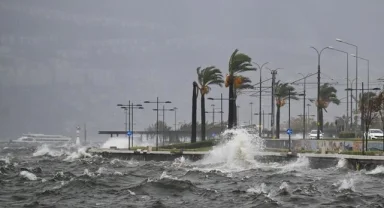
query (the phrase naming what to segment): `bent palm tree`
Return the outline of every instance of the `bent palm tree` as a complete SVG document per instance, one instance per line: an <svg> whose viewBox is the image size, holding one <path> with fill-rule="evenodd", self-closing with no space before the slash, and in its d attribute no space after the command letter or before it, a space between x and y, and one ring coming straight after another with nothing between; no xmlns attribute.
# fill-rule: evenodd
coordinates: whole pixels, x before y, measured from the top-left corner
<svg viewBox="0 0 384 208"><path fill-rule="evenodd" d="M337 105L341 104L340 103L340 100L338 99L336 94L337 90L327 82L320 87L319 102L316 102L315 105L320 107L319 115L320 129L322 132L323 130L323 111L327 112L326 108L329 106L329 103L333 103Z"/></svg>
<svg viewBox="0 0 384 208"><path fill-rule="evenodd" d="M275 90L276 102L277 111L276 114L276 138L280 138L280 108L284 106L286 102L285 102L290 96L290 99L297 100L298 100L297 95L296 97L297 93L295 90L295 88L287 83L280 83L280 81L279 80L276 84Z"/></svg>
<svg viewBox="0 0 384 208"><path fill-rule="evenodd" d="M232 54L229 60L228 69L228 73L226 77L225 84L225 86L229 88L229 94L228 99L229 97L228 103L229 101L228 112L228 127L229 129L233 128L234 125L236 120L236 90L234 89L238 89L244 81L248 79L249 81L249 78L244 77L240 76L241 73L249 71L256 71L256 68L253 68L251 62L252 59L247 55L242 53L238 53L238 49L236 49Z"/></svg>
<svg viewBox="0 0 384 208"><path fill-rule="evenodd" d="M211 89L210 86L215 85L222 87L223 82L224 84L223 77L221 71L214 66L210 66L205 68L201 70L201 66L197 68L198 82L200 86L201 102L201 137L202 141L204 141L206 136L205 135L206 133L205 128L206 130L205 119L205 95L209 93L210 89Z"/></svg>

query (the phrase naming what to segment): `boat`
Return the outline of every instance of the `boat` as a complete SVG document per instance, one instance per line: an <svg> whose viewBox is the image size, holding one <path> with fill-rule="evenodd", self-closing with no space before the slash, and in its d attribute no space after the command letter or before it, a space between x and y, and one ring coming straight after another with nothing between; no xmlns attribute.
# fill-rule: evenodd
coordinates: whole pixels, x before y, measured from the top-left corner
<svg viewBox="0 0 384 208"><path fill-rule="evenodd" d="M72 141L72 138L60 135L54 135L36 134L24 134L23 136L15 140L12 140L12 142L19 143L66 143Z"/></svg>

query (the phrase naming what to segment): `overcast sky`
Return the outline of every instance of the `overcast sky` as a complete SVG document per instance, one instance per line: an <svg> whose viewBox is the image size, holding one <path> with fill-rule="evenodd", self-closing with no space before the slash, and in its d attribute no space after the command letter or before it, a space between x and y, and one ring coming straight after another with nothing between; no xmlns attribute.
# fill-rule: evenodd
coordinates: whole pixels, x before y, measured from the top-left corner
<svg viewBox="0 0 384 208"><path fill-rule="evenodd" d="M229 57L236 48L252 57L260 65L268 60L270 68L285 68L278 72L277 79L283 82L299 79L298 73L311 73L317 71L317 55L310 45L320 49L330 45L353 54L356 48L334 41L338 37L359 46L359 55L370 60L371 87L382 86L375 80L384 75L381 67L384 63L383 42L384 33L383 20L384 0L338 0L310 1L306 0L278 1L259 0L171 1L135 1L131 0L113 1L84 0L80 1L25 1L12 0L0 2L0 122L3 127L0 131L0 138L11 137L27 132L56 133L51 131L43 132L44 126L52 126L58 133L75 131L74 126L85 123L89 124L90 134L95 134L98 130L113 129L122 130L124 119L123 112L116 107L116 103L126 103L130 100L139 104L146 100L155 101L158 95L161 101L169 100L173 102L167 108L178 107L178 121L190 122L192 82L196 79L196 67L214 65L226 73ZM336 83L339 98L345 98L346 56L339 52L326 50L321 57L322 81ZM154 104L146 104L143 112L137 112L136 129L143 129L155 121ZM239 99L241 122L250 120L250 102L258 103L258 98L242 95ZM338 106L330 104L325 120L333 121L335 116L345 113L345 102ZM367 79L367 63L359 60L359 82ZM63 89L51 92L48 101L40 102L32 99L44 99L44 89L50 89L54 85ZM208 96L219 97L221 92L228 97L228 89L214 87ZM296 101L292 107L292 117L302 113L302 101ZM355 78L355 59L350 57L349 66L351 79ZM270 112L270 96L262 100L264 112ZM316 97L315 84L307 84L309 97ZM57 123L51 121L55 111L63 111ZM259 71L248 74L256 84L259 79ZM282 121L287 119L288 107L282 108ZM166 113L166 120L173 124L173 113ZM272 77L266 69L262 74L263 80ZM317 76L312 76L307 82L315 83ZM20 107L20 102L27 103L27 107ZM315 107L310 107L311 114L315 114ZM40 109L37 114L29 113L35 109ZM297 85L297 90L302 92L302 85ZM207 101L208 111L213 101ZM29 89L27 98L23 89ZM224 111L227 119L227 102ZM255 112L259 104L253 104ZM54 100L65 99L54 104ZM209 114L206 119L212 120ZM218 108L220 103L215 102Z"/></svg>

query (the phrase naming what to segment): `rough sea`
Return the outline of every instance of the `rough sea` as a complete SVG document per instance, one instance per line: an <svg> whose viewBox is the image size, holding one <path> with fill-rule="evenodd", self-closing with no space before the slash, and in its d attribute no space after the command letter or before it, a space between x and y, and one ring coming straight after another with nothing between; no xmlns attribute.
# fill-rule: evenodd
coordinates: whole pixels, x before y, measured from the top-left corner
<svg viewBox="0 0 384 208"><path fill-rule="evenodd" d="M253 159L257 152L263 151L262 140L239 130L231 139L224 141L213 149L203 160L193 162L186 160L182 157L172 161L157 162L149 161L122 160L111 158L104 158L86 153L86 147L73 144L68 144L60 146L43 144L35 146L26 146L4 143L0 143L0 207L8 208L13 207L192 207L259 207L263 208L274 207L359 207L363 208L376 207L384 207L384 167L380 166L371 171L353 171L345 168L345 160L340 160L336 167L325 169L309 169L308 158L300 157L295 161L287 163L262 163ZM115 138L108 140L109 144L122 142Z"/></svg>

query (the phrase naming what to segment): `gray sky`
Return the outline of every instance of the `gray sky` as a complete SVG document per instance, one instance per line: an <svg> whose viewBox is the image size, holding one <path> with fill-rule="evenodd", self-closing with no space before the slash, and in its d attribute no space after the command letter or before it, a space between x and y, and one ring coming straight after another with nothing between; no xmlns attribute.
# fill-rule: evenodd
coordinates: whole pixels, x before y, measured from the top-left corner
<svg viewBox="0 0 384 208"><path fill-rule="evenodd" d="M168 107L178 107L178 121L190 122L192 82L196 79L196 67L214 65L226 73L229 56L236 48L249 55L259 64L269 61L271 68L283 67L277 78L283 81L292 81L300 78L299 72L306 73L316 72L317 56L311 45L319 49L329 45L355 54L354 47L336 42L335 38L341 38L359 46L359 55L370 60L371 81L384 76L380 66L384 65L383 45L381 39L384 35L383 20L384 0L359 1L345 0L334 1L330 0L316 1L299 0L285 1L233 1L227 0L205 1L67 1L12 1L0 1L0 138L15 137L26 132L57 133L74 133L76 124L87 123L91 135L102 129L123 129L124 115L116 106L117 103L126 103L130 100L136 103L157 98L173 101ZM338 82L339 98L345 97L346 58L344 54L333 51L325 51L322 56L323 81ZM154 105L145 105L145 111L137 112L136 129L142 129L155 121ZM258 103L258 99L243 95L239 100L241 121L250 121L250 102ZM333 120L334 116L345 112L345 102L338 106L330 105L325 120ZM359 79L367 80L366 63L359 60ZM215 87L208 96L218 97L222 91L227 98L229 89ZM292 117L302 113L302 102L298 101L292 107ZM351 79L355 77L355 61L352 56L349 63ZM265 97L263 101L265 112L269 112L270 97ZM316 97L315 85L308 85L310 97ZM247 74L257 83L259 78L259 72ZM166 120L173 124L173 113L166 113ZM282 120L287 120L287 107L282 108ZM270 78L270 71L263 71L263 77ZM207 101L206 105L209 111L212 101ZM307 81L316 82L315 76ZM226 118L227 106L225 102L224 109ZM255 103L254 112L259 107ZM311 114L316 112L312 106ZM302 86L296 86L300 92ZM211 121L211 114L206 118Z"/></svg>

